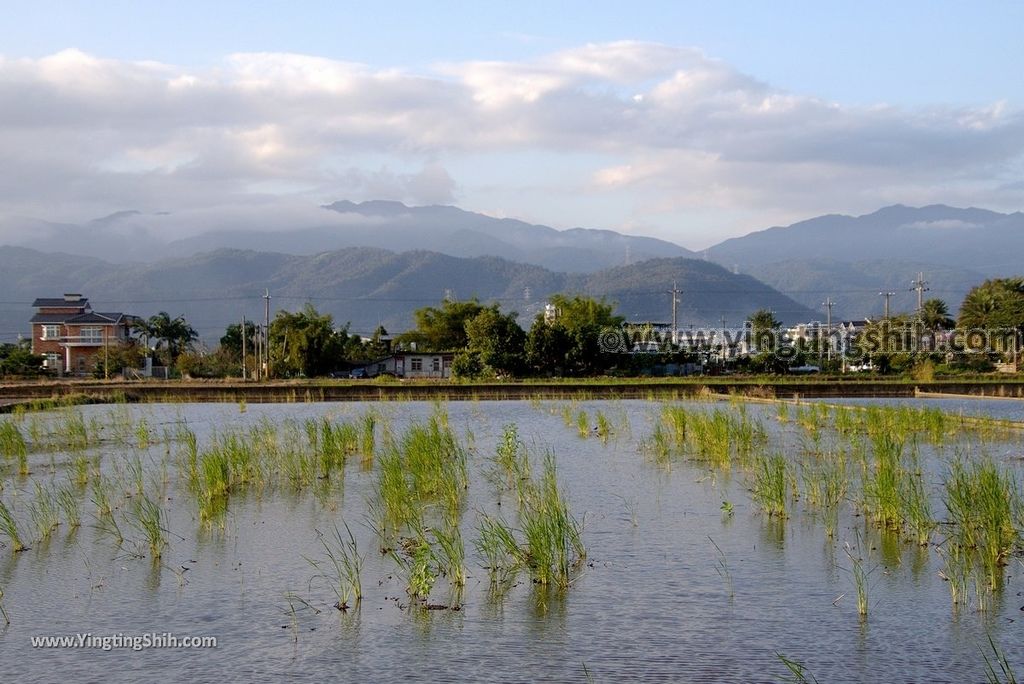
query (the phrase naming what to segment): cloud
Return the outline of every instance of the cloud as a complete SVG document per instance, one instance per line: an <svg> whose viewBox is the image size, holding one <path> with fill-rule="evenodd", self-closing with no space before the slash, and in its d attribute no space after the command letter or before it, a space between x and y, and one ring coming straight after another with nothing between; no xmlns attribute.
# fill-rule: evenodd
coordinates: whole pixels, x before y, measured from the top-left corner
<svg viewBox="0 0 1024 684"><path fill-rule="evenodd" d="M665 236L692 211L744 212L758 219L751 228L815 212L869 210L890 202L987 204L1006 208L1024 200L1018 179L1024 163L1024 113L1001 102L975 108L853 106L780 90L694 48L624 41L585 45L525 61L473 61L439 64L421 73L289 53L236 53L206 68L104 59L72 49L39 59L0 59L0 150L0 216L18 214L78 220L122 209L197 211L299 198L312 204L335 199L395 199L415 203L474 202L474 189L510 161L534 153L565 162L562 184L539 194L528 171L515 191L521 214L544 215L541 206L559 194L572 195L580 225L603 225L610 194L626 209L614 220L662 227ZM602 199L587 214L587 197Z"/></svg>

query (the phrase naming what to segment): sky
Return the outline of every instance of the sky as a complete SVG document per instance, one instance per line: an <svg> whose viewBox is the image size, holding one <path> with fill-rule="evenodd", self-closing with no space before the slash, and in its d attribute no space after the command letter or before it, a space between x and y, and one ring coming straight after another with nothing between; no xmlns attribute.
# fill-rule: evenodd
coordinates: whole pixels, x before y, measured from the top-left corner
<svg viewBox="0 0 1024 684"><path fill-rule="evenodd" d="M444 204L566 228L580 226L654 235L696 250L733 236L826 213L867 213L889 204L979 206L1008 212L1024 208L1024 52L1019 39L1024 3L996 2L558 2L475 3L213 2L107 2L3 2L0 45L0 228L16 232L25 217L78 223L123 210L190 218L170 230L185 233L240 213L278 217L272 228L310 220L310 208L336 200L396 199L411 204Z"/></svg>

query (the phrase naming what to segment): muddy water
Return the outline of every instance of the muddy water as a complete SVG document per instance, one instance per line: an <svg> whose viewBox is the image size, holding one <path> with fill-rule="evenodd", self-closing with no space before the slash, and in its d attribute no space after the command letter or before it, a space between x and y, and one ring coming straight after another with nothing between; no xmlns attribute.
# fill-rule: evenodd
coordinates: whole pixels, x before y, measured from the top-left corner
<svg viewBox="0 0 1024 684"><path fill-rule="evenodd" d="M461 521L470 575L464 595L454 602L442 580L431 595L431 603L459 605L460 610L424 610L411 605L394 561L377 553L378 541L365 521L377 478L352 459L341 486L301 491L275 489L233 496L222 527L201 524L194 498L178 480L174 445L156 444L143 453L148 489L163 491L170 545L157 565L150 560L127 523L122 545L96 527L88 492L82 494L82 528L69 532L63 524L50 539L16 555L0 548L0 586L11 625L0 629L0 663L5 681L239 681L337 680L344 681L780 681L788 675L776 654L801 662L819 682L982 682L989 634L1019 672L1024 671L1024 566L1013 560L1005 588L985 611L953 609L938 555L876 531L845 505L835 541L827 539L822 522L796 502L787 520L768 519L750 499L748 476L678 460L667 469L644 454L639 444L650 435L662 405L643 401L596 401L574 407L607 414L615 431L607 443L564 424L559 403L496 402L447 404L451 424L470 448L470 501ZM536 459L552 451L573 513L583 521L588 558L568 592L544 589L521 573L507 593L494 592L474 550L476 511L499 511L497 490L485 475L503 426L514 422ZM157 432L185 420L205 445L213 433L265 419L357 418L369 404L218 405L212 404L123 407ZM324 558L314 530L329 530L347 521L367 558L361 578L365 595L360 608L343 613L331 608L336 598L306 559ZM153 633L218 637L212 650L32 649L32 635ZM25 521L35 481L64 483L69 471L66 454L32 454L33 476L19 479L7 465L2 498ZM844 544L859 535L870 548L870 612L860 619ZM377 405L396 431L431 414L431 404L409 402ZM800 441L794 425L778 425L771 405L747 407L771 430L776 448L792 449ZM1020 439L973 448L1017 469ZM98 448L108 473L139 451L107 444ZM922 454L938 473L949 453L922 446ZM81 408L86 417L104 417L110 407ZM514 502L507 493L501 501L511 518ZM995 415L1010 403L991 402Z"/></svg>

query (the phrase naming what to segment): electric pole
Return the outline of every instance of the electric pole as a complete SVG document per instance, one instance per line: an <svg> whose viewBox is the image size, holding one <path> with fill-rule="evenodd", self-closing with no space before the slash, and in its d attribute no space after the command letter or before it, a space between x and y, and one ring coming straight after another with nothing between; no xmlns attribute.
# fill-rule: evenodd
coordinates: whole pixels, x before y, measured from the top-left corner
<svg viewBox="0 0 1024 684"><path fill-rule="evenodd" d="M246 320L243 313L241 321L241 345L242 353L241 357L242 361L241 365L242 369L242 379L244 383L247 379L246 358L246 337L247 335Z"/></svg>
<svg viewBox="0 0 1024 684"><path fill-rule="evenodd" d="M673 281L673 289L668 292L672 297L672 322L671 337L673 345L678 344L677 319L677 309L679 301L678 296L683 292L678 289L677 282Z"/></svg>
<svg viewBox="0 0 1024 684"><path fill-rule="evenodd" d="M265 376L268 381L271 376L271 370L269 344L270 303L271 296L269 294L269 289L266 289L264 297L265 301L265 324L264 333L266 337L264 341L264 351L266 358L266 365Z"/></svg>
<svg viewBox="0 0 1024 684"><path fill-rule="evenodd" d="M832 321L832 309L835 303L828 296L823 304L827 309L827 316L826 339L828 346L827 356L829 361L831 361L832 355L831 335ZM819 337L819 357L821 354L820 334Z"/></svg>
<svg viewBox="0 0 1024 684"><path fill-rule="evenodd" d="M911 282L912 286L911 290L915 290L917 293L917 312L920 317L923 306L923 293L929 290L927 286L928 282L923 279L923 272L919 272L917 280Z"/></svg>
<svg viewBox="0 0 1024 684"><path fill-rule="evenodd" d="M890 311L890 298L896 294L895 292L878 292L879 296L885 297L884 316L884 320L888 320Z"/></svg>

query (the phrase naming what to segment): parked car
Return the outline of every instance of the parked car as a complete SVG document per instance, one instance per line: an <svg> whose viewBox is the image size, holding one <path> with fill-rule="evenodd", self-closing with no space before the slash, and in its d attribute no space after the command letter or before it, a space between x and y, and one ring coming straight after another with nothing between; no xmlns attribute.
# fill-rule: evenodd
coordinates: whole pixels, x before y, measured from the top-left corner
<svg viewBox="0 0 1024 684"><path fill-rule="evenodd" d="M348 377L352 379L366 379L369 377L365 369L361 368L356 369L352 370Z"/></svg>

